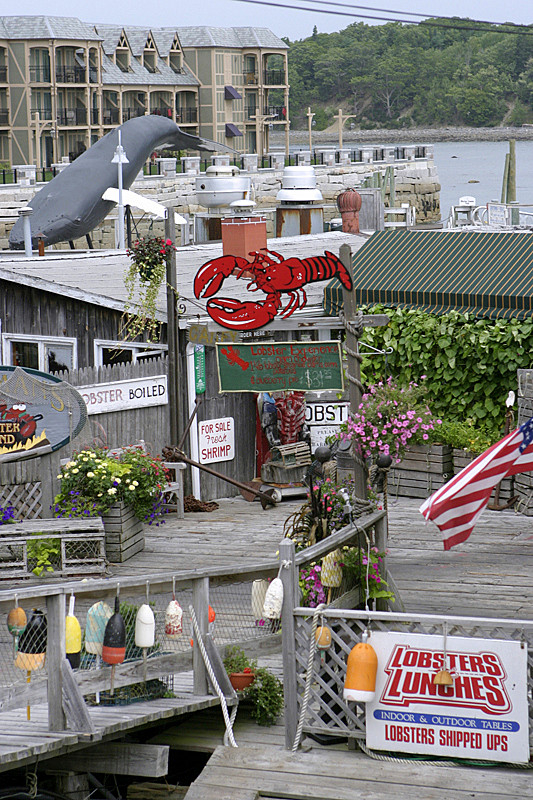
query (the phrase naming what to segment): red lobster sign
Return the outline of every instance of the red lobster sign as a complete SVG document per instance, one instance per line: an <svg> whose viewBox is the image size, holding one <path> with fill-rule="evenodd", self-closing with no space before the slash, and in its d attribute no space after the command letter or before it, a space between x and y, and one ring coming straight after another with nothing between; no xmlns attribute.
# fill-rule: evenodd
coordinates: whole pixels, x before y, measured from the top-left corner
<svg viewBox="0 0 533 800"><path fill-rule="evenodd" d="M206 307L208 314L221 326L235 330L255 330L271 322L278 313L287 318L296 310L305 307L307 300L304 285L337 277L349 291L352 287L351 276L339 258L329 251L325 251L324 255L301 260L293 257L285 260L282 255L273 251L251 252L252 262L242 257L226 255L205 263L197 272L194 282L194 293L197 298L209 298ZM213 298L214 294L220 289L225 279L233 274L236 278L251 277L247 288L253 291L261 290L267 295L263 302L242 301L231 298ZM283 308L282 293L289 294L289 301Z"/></svg>

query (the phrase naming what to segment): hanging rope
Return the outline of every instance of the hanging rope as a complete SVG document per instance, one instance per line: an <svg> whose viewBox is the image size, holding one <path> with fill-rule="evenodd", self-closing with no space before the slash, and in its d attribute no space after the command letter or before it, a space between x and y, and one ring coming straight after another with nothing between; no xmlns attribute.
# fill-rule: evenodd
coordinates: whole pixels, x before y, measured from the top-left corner
<svg viewBox="0 0 533 800"><path fill-rule="evenodd" d="M308 705L311 686L313 673L313 665L316 648L316 631L318 622L318 618L326 606L321 604L316 607L313 616L310 637L308 661L306 675L306 681L296 734L292 748L292 753L298 749L300 743L303 727Z"/></svg>
<svg viewBox="0 0 533 800"><path fill-rule="evenodd" d="M231 719L229 714L226 699L220 687L216 678L200 633L193 605L189 605L189 609L197 642L199 646L206 669L208 673L214 689L220 700L226 729L224 741L229 740L232 747L238 747L233 734L233 726L236 717L238 706L236 705L232 708Z"/></svg>

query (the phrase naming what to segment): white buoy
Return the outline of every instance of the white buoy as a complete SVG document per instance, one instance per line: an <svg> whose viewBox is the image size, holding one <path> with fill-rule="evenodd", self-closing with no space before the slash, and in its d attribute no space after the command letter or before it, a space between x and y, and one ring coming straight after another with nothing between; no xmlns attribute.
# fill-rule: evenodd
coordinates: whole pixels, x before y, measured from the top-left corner
<svg viewBox="0 0 533 800"><path fill-rule="evenodd" d="M183 623L182 625L183 610L176 599L172 599L168 605L165 614L165 634L168 639L174 640L183 634Z"/></svg>
<svg viewBox="0 0 533 800"><path fill-rule="evenodd" d="M253 581L252 586L251 601L252 611L252 615L256 623L262 619L264 603L269 584L267 579L259 579Z"/></svg>
<svg viewBox="0 0 533 800"><path fill-rule="evenodd" d="M270 584L266 593L263 608L263 617L266 619L278 619L281 617L281 613L283 602L283 597L284 593L283 584L280 578L275 578Z"/></svg>

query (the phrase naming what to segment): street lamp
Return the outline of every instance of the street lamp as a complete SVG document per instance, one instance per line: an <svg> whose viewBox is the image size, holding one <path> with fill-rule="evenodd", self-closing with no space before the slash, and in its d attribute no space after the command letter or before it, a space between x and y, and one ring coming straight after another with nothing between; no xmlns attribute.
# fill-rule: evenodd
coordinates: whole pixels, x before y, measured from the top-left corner
<svg viewBox="0 0 533 800"><path fill-rule="evenodd" d="M123 169L122 165L129 163L129 161L123 148L121 142L121 131L118 129L118 144L111 162L118 164L118 229L119 249L125 249L124 213L123 200Z"/></svg>
<svg viewBox="0 0 533 800"><path fill-rule="evenodd" d="M56 133L53 120L47 120L41 121L40 116L40 111L35 111L32 123L35 127L36 131L36 153L37 169L41 169L41 137L44 130L50 126L51 128L50 134L53 140Z"/></svg>
<svg viewBox="0 0 533 800"><path fill-rule="evenodd" d="M314 121L313 119L316 113L312 112L311 113L311 109L312 108L308 107L307 115L308 119L308 125L309 145L309 149L312 154L312 129Z"/></svg>
<svg viewBox="0 0 533 800"><path fill-rule="evenodd" d="M256 139L258 140L256 144L256 148L260 157L264 156L263 137L263 132L265 125L266 121L272 119L276 119L277 115L256 114L251 116L250 118L256 120Z"/></svg>
<svg viewBox="0 0 533 800"><path fill-rule="evenodd" d="M343 136L342 134L343 130L343 126L346 121L356 118L357 116L356 114L348 115L343 115L343 111L340 107L338 115L334 115L334 119L338 119L339 143L339 151L343 146Z"/></svg>

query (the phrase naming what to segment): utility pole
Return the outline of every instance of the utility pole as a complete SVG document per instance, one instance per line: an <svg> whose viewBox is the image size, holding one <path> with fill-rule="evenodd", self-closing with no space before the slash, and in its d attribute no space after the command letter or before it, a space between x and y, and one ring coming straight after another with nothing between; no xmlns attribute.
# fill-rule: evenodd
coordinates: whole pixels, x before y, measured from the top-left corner
<svg viewBox="0 0 533 800"><path fill-rule="evenodd" d="M168 356L168 378L170 433L170 446L176 446L180 440L179 409L179 388L181 384L179 344L179 332L177 306L177 256L176 251L173 247L167 265L166 277L167 287L167 334ZM176 234L174 208L167 208L165 220L165 239L170 239L175 247Z"/></svg>
<svg viewBox="0 0 533 800"><path fill-rule="evenodd" d="M312 154L312 129L313 119L315 115L314 111L312 114L310 106L308 108L307 114L308 120L308 125L309 145L309 149Z"/></svg>
<svg viewBox="0 0 533 800"><path fill-rule="evenodd" d="M356 114L348 115L344 115L342 110L340 107L338 115L334 115L334 119L338 119L339 143L339 149L342 149L343 145L343 127L344 123L350 119L356 118L357 116Z"/></svg>

